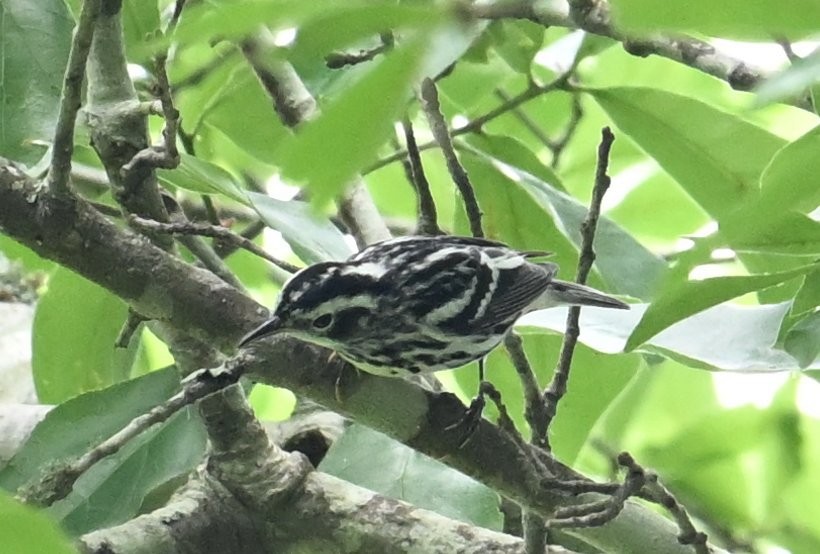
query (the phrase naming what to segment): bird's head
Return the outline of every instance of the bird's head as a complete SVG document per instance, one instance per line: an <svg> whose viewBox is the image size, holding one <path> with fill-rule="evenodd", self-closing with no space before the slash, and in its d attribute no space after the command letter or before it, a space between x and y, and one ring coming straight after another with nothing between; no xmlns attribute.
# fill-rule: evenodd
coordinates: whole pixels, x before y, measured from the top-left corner
<svg viewBox="0 0 820 554"><path fill-rule="evenodd" d="M245 336L240 343L240 347L259 338L275 334L286 333L307 341L337 349L359 330L363 328L377 306L380 297L385 291L380 279L385 273L371 263L324 262L312 265L298 272L284 285L271 318Z"/></svg>

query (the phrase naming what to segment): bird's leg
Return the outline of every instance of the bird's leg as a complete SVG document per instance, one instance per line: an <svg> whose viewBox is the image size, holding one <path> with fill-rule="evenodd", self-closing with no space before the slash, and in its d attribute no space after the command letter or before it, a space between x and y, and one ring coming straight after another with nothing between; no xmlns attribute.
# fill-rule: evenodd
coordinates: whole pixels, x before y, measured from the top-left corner
<svg viewBox="0 0 820 554"><path fill-rule="evenodd" d="M488 390L493 388L492 385L484 380L484 357L478 360L479 387L477 394L472 400L469 406L460 420L445 429L449 430L458 428L463 429L463 435L459 443L459 447L464 446L470 439L477 428L481 418L486 402L485 396Z"/></svg>

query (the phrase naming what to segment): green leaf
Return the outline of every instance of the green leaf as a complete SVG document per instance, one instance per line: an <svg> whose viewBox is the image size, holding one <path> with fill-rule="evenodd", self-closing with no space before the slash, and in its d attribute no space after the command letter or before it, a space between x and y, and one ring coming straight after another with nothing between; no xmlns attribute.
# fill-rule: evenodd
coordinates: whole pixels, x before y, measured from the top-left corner
<svg viewBox="0 0 820 554"><path fill-rule="evenodd" d="M42 154L42 148L32 148L30 142L36 140L51 141L59 105L60 91L74 23L63 0L46 0L35 2L24 0L4 0L0 6L0 39L2 46L0 53L0 140L0 152L4 156L29 164L36 162Z"/></svg>
<svg viewBox="0 0 820 554"><path fill-rule="evenodd" d="M319 206L342 191L358 171L373 160L377 149L385 142L392 130L392 125L404 106L420 65L425 47L424 37L418 37L392 51L361 79L349 87L324 108L322 114L303 125L296 134L285 139L277 152L277 160L284 176L306 184L312 193L314 202Z"/></svg>
<svg viewBox="0 0 820 554"><path fill-rule="evenodd" d="M795 297L792 309L793 315L799 315L811 310L820 305L820 269L807 274L801 287Z"/></svg>
<svg viewBox="0 0 820 554"><path fill-rule="evenodd" d="M448 517L490 529L501 530L502 522L497 494L471 478L388 437L363 426L354 424L335 442L319 466L320 470L381 494L411 503L416 506L434 511Z"/></svg>
<svg viewBox="0 0 820 554"><path fill-rule="evenodd" d="M25 246L7 236L0 233L0 251L4 256L10 260L19 262L28 271L49 271L53 269L56 264L50 260L43 258L36 253Z"/></svg>
<svg viewBox="0 0 820 554"><path fill-rule="evenodd" d="M484 153L485 163L495 163L493 170L485 166L481 171L485 178L473 180L483 206L493 205L494 209L488 216L509 218L505 226L520 227L527 231L543 237L540 244L514 245L520 247L549 249L557 253L556 259L559 264L575 264L577 259L577 249L581 246L580 227L587 210L580 202L552 186L517 168L505 164ZM596 268L614 291L640 298L647 298L661 279L666 264L605 216L599 220L596 238ZM558 224L554 227L572 243L574 252L568 256L562 256L561 242L552 243L553 232L547 225L550 220ZM522 219L514 213L528 204L538 207L537 215ZM527 193L516 200L510 196L509 187L517 188ZM498 205L502 190L511 201ZM474 164L470 156L464 156L465 165ZM570 271L570 265L564 265L564 271ZM494 175L494 183L489 182L490 175Z"/></svg>
<svg viewBox="0 0 820 554"><path fill-rule="evenodd" d="M13 491L37 478L41 477L42 473L55 464L81 455L118 431L134 418L145 413L172 395L178 389L179 377L175 368L168 368L100 390L79 395L55 407L35 428L25 443L0 473L0 487Z"/></svg>
<svg viewBox="0 0 820 554"><path fill-rule="evenodd" d="M649 307L627 341L625 350L630 351L673 324L707 308L747 293L764 289L801 276L817 268L816 264L805 266L789 271L761 275L720 277L698 281L689 281L663 292Z"/></svg>
<svg viewBox="0 0 820 554"><path fill-rule="evenodd" d="M39 400L44 403L58 403L83 392L105 387L128 376L135 350L115 348L114 343L127 316L127 307L124 302L103 288L61 267L50 277L47 290L38 302L33 326L33 343L32 366L35 384Z"/></svg>
<svg viewBox="0 0 820 554"><path fill-rule="evenodd" d="M135 517L147 496L159 486L175 478L186 475L200 463L207 443L207 435L194 408L189 406L158 426L150 429L131 441L122 449L78 478L71 495L49 507L49 513L60 521L66 530L76 536L98 529L123 523Z"/></svg>
<svg viewBox="0 0 820 554"><path fill-rule="evenodd" d="M798 369L799 364L791 355L775 347L783 320L790 308L790 301L777 304L749 306L726 303L710 308L684 319L662 331L635 350L665 356L693 368L746 372L768 372ZM581 313L579 341L603 353L619 353L624 350L627 338L632 334L647 309L647 304L631 304L630 311L584 308ZM566 308L555 308L531 313L521 318L516 326L523 331L531 326L562 333L566 324ZM820 369L820 358L810 365L810 369Z"/></svg>
<svg viewBox="0 0 820 554"><path fill-rule="evenodd" d="M768 2L741 0L723 0L717 3L706 0L689 0L685 2L658 2L654 0L611 0L614 26L628 32L649 34L661 31L692 32L721 37L771 40L773 36L798 38L817 32L820 15L820 4L812 0L783 0L774 5Z"/></svg>
<svg viewBox="0 0 820 554"><path fill-rule="evenodd" d="M51 519L41 512L18 502L0 491L0 542L3 546L4 551L10 554L78 554L71 542Z"/></svg>
<svg viewBox="0 0 820 554"><path fill-rule="evenodd" d="M767 131L736 116L719 110L697 100L676 94L649 88L615 87L588 91L610 116L617 126L660 164L706 212L718 220L736 209L739 204L757 192L759 179L768 162L786 142Z"/></svg>
<svg viewBox="0 0 820 554"><path fill-rule="evenodd" d="M219 0L212 2L198 4L186 9L174 36L174 40L183 44L200 41L208 42L216 36L226 40L243 38L251 34L261 25L276 29L300 26L313 17L335 11L347 6L361 6L362 2L346 2L344 6L329 0L318 0L311 2L302 2L298 0L247 0L240 3ZM158 40L157 47L164 46Z"/></svg>
<svg viewBox="0 0 820 554"><path fill-rule="evenodd" d="M817 359L820 354L820 312L815 312L805 317L791 328L784 339L784 349L798 360L800 367L804 369Z"/></svg>
<svg viewBox="0 0 820 554"><path fill-rule="evenodd" d="M761 204L761 209L754 214L744 210L738 212L721 222L720 231L732 248L740 252L766 252L780 254L790 254L802 256L815 256L820 254L820 223L800 213L790 212L779 214L775 212L766 213L765 205ZM773 268L782 267L783 258L774 258ZM765 224L757 225L750 224L751 221L765 221ZM750 268L756 268L753 259Z"/></svg>
<svg viewBox="0 0 820 554"><path fill-rule="evenodd" d="M465 141L480 152L514 167L531 174L556 189L565 191L560 178L553 169L543 163L532 150L528 148L521 142L515 138L484 133L476 134L471 133L465 137Z"/></svg>
<svg viewBox="0 0 820 554"><path fill-rule="evenodd" d="M489 26L488 30L493 39L493 46L495 50L512 70L529 76L533 58L539 51L543 42L544 26L528 21L496 21Z"/></svg>
<svg viewBox="0 0 820 554"><path fill-rule="evenodd" d="M178 105L184 122L191 127L189 131L197 134L197 154L232 169L238 174L247 170L247 163L231 163L231 155L220 145L212 146L209 142L209 130L216 129L227 137L247 156L252 156L261 162L270 164L277 146L289 132L271 106L270 96L266 93L252 69L244 60L229 51L212 56L201 53L197 64L193 64L188 73L194 73L203 66L214 63L217 67L207 75L199 86L185 87L180 91ZM215 56L222 61L212 60Z"/></svg>
<svg viewBox="0 0 820 554"><path fill-rule="evenodd" d="M180 165L174 170L158 169L157 174L159 181L164 185L191 191L202 194L218 194L247 205L248 201L243 190L230 173L217 165L188 154L180 153Z"/></svg>
<svg viewBox="0 0 820 554"><path fill-rule="evenodd" d="M791 210L808 213L817 208L820 203L820 187L817 182L817 176L820 172L820 160L818 156L820 149L820 127L816 127L778 151L764 171L761 177L760 203L766 214L772 215Z"/></svg>
<svg viewBox="0 0 820 554"><path fill-rule="evenodd" d="M122 4L123 35L129 60L138 59L148 61L148 53L147 42L160 28L159 8L156 1L126 0Z"/></svg>
<svg viewBox="0 0 820 554"><path fill-rule="evenodd" d="M373 47L379 44L378 35L389 30L405 32L410 29L429 29L445 21L448 16L448 10L440 6L429 4L403 4L384 2L375 2L370 5L356 5L348 6L344 3L327 12L317 15L299 29L290 57L294 62L322 58L334 51L341 49L366 39L374 39L366 47Z"/></svg>
<svg viewBox="0 0 820 554"><path fill-rule="evenodd" d="M296 200L286 201L277 200L261 193L249 192L248 197L253 207L268 226L280 232L299 258L309 264L322 261L347 259L352 252L340 231L326 218L320 215L308 204Z"/></svg>
<svg viewBox="0 0 820 554"><path fill-rule="evenodd" d="M802 95L820 82L820 50L815 50L812 54L796 61L779 73L766 80L756 89L757 95L753 107L759 107L792 97L798 97Z"/></svg>

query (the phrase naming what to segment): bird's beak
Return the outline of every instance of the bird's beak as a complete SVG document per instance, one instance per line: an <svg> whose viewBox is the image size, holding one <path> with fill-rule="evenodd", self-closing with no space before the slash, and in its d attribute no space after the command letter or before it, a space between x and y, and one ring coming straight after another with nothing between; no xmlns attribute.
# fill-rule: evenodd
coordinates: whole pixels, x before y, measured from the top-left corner
<svg viewBox="0 0 820 554"><path fill-rule="evenodd" d="M273 317L243 337L239 344L240 348L244 346L250 342L262 337L272 335L284 331L281 320L276 316Z"/></svg>

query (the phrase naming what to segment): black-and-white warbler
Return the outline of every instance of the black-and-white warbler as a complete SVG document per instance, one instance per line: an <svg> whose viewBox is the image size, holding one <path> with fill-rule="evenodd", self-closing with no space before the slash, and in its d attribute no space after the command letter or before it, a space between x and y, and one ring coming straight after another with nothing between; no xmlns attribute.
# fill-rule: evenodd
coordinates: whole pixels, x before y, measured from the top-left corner
<svg viewBox="0 0 820 554"><path fill-rule="evenodd" d="M627 309L628 305L592 288L554 279L558 265L538 260L548 253L516 251L501 243L483 239L448 236L410 236L388 240L369 246L343 262L320 262L296 273L284 286L272 317L242 339L240 346L273 333L285 333L332 349L359 368L379 375L404 376L458 367L485 356L502 341L516 320L525 312L560 305L583 305Z"/></svg>

